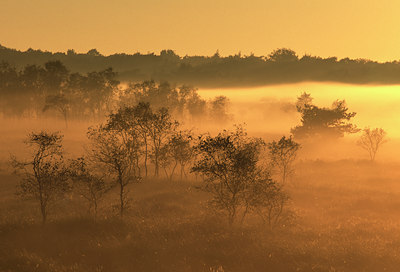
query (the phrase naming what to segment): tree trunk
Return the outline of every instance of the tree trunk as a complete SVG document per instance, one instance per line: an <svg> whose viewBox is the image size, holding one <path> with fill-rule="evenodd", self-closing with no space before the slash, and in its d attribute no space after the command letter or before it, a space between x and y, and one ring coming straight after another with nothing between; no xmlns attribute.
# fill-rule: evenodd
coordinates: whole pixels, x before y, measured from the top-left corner
<svg viewBox="0 0 400 272"><path fill-rule="evenodd" d="M167 168L165 167L163 167L164 171L165 174L167 179L169 179L169 174L168 176Z"/></svg>
<svg viewBox="0 0 400 272"><path fill-rule="evenodd" d="M145 137L144 141L145 145L145 158L144 160L145 174L146 179L148 175L147 163L148 149L147 140Z"/></svg>
<svg viewBox="0 0 400 272"><path fill-rule="evenodd" d="M39 195L40 207L42 218L42 225L45 225L47 218L46 204L44 198L43 194L42 189L41 183L39 181ZM35 176L37 176L36 173Z"/></svg>
<svg viewBox="0 0 400 272"><path fill-rule="evenodd" d="M64 113L63 111L63 115L65 124L65 128L68 129L67 114L66 110Z"/></svg>
<svg viewBox="0 0 400 272"><path fill-rule="evenodd" d="M41 207L42 221L42 225L46 225L45 224L47 220L47 215L46 206L41 200Z"/></svg>
<svg viewBox="0 0 400 272"><path fill-rule="evenodd" d="M183 178L183 176L184 174L186 178L186 174L184 169L184 165L182 163L181 165L180 178L182 182Z"/></svg>
<svg viewBox="0 0 400 272"><path fill-rule="evenodd" d="M236 214L236 208L234 207L231 208L233 209L229 211L229 225L232 226L235 220Z"/></svg>
<svg viewBox="0 0 400 272"><path fill-rule="evenodd" d="M119 177L120 191L120 216L122 219L123 215L125 206L124 199L124 186L123 181L121 176Z"/></svg>
<svg viewBox="0 0 400 272"><path fill-rule="evenodd" d="M97 212L98 209L97 200L94 200L94 219L95 223L97 220L97 216L98 210Z"/></svg>
<svg viewBox="0 0 400 272"><path fill-rule="evenodd" d="M155 150L155 155L154 153L155 157L155 176L158 177L159 175L159 167L158 156L158 152L159 151Z"/></svg>
<svg viewBox="0 0 400 272"><path fill-rule="evenodd" d="M170 177L170 181L172 181L172 178L173 176L178 163L177 161L176 161L171 173Z"/></svg>
<svg viewBox="0 0 400 272"><path fill-rule="evenodd" d="M138 177L141 177L141 171L139 159L139 155L137 155L136 158L136 168L138 175Z"/></svg>

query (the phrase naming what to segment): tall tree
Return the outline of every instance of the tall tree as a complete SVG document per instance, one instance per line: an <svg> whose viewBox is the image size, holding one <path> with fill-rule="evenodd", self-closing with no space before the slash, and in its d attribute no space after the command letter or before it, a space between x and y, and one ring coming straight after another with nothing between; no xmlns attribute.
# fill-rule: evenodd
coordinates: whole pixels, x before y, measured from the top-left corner
<svg viewBox="0 0 400 272"><path fill-rule="evenodd" d="M152 144L152 152L155 169L155 176L159 177L159 162L160 152L162 147L170 134L175 130L178 125L178 122L173 120L167 108L160 108L152 114L151 121L151 125L149 130L149 134Z"/></svg>
<svg viewBox="0 0 400 272"><path fill-rule="evenodd" d="M98 128L89 128L88 137L91 142L91 147L88 156L94 162L102 166L104 170L107 170L108 174L114 177L116 183L119 187L120 215L122 218L127 207L128 201L126 187L131 181L136 181L138 177L132 172L131 150L129 149L121 135L118 131L107 128L103 126L99 126Z"/></svg>
<svg viewBox="0 0 400 272"><path fill-rule="evenodd" d="M148 174L148 168L147 164L149 152L148 153L149 145L149 138L151 130L152 123L153 117L153 112L151 108L149 103L139 102L134 108L134 112L136 123L136 125L138 128L137 132L142 141L144 148L144 161L145 175L147 178Z"/></svg>

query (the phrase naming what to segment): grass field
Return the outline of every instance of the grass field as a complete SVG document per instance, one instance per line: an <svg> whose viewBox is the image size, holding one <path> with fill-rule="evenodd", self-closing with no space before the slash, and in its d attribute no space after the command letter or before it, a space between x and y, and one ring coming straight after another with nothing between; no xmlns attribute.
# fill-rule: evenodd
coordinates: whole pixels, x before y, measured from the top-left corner
<svg viewBox="0 0 400 272"><path fill-rule="evenodd" d="M0 271L398 271L400 264L400 165L372 163L364 161L300 161L296 167L298 171L286 188L291 197L290 208L296 215L289 224L272 229L253 218L245 224L229 227L224 217L209 212L206 205L208 195L196 189L199 181L176 181L150 180L130 185L130 208L124 220L120 220L113 204L117 204L117 193L112 190L102 204L98 221L94 222L88 214L86 202L76 196L62 201L52 209L46 226L41 226L39 210L35 202L19 199L14 193L18 179L3 166L0 175Z"/></svg>

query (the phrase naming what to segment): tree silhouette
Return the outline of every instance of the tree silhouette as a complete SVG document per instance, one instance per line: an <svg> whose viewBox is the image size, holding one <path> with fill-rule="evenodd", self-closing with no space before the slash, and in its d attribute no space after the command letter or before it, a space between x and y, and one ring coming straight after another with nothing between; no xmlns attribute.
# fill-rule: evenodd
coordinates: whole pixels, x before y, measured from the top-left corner
<svg viewBox="0 0 400 272"><path fill-rule="evenodd" d="M379 149L383 144L387 142L386 135L387 135L386 131L381 128L376 128L372 129L368 127L363 129L362 134L360 138L357 143L358 145L369 153L370 158L371 162L375 160L376 154Z"/></svg>
<svg viewBox="0 0 400 272"><path fill-rule="evenodd" d="M193 121L200 122L202 118L206 115L207 111L207 105L206 101L199 96L197 92L192 92L188 97L186 101L187 108L190 115L192 119L191 121Z"/></svg>
<svg viewBox="0 0 400 272"><path fill-rule="evenodd" d="M180 165L180 178L182 181L184 174L186 177L185 166L189 164L194 156L194 150L191 144L192 137L190 132L184 131L180 131L171 135L168 140L163 146L160 151L160 161L161 165L164 169L166 175L171 181L174 174L177 166ZM167 169L172 165L169 175Z"/></svg>
<svg viewBox="0 0 400 272"><path fill-rule="evenodd" d="M51 109L54 109L60 113L63 117L65 123L65 127L68 128L68 120L67 122L68 111L70 107L70 105L69 101L64 95L60 94L58 95L50 95L46 97L45 102L45 106L44 106L42 111L45 112Z"/></svg>
<svg viewBox="0 0 400 272"><path fill-rule="evenodd" d="M135 118L136 122L136 126L138 127L138 134L142 141L144 148L144 159L145 175L147 178L148 174L148 168L147 164L149 152L148 153L149 145L149 139L151 130L153 115L153 113L149 103L140 102L135 106L134 111Z"/></svg>
<svg viewBox="0 0 400 272"><path fill-rule="evenodd" d="M155 176L158 177L159 175L159 162L160 152L162 147L170 134L175 130L178 125L177 121L172 120L172 116L169 113L167 108L160 108L152 114L151 120L151 124L149 132L149 136L151 140L153 152L152 152L155 169Z"/></svg>
<svg viewBox="0 0 400 272"><path fill-rule="evenodd" d="M282 63L287 62L291 62L298 61L298 58L296 54L293 50L285 48L281 48L273 51L268 57L269 60L275 62Z"/></svg>
<svg viewBox="0 0 400 272"><path fill-rule="evenodd" d="M118 135L120 138L126 149L129 154L129 158L128 158L131 163L131 171L135 176L140 177L140 165L139 163L141 155L141 149L143 144L140 138L141 132L141 128L138 124L137 118L135 114L135 108L131 107L125 107L123 108L119 108L117 112L110 114L105 126L103 127L108 130L109 130Z"/></svg>
<svg viewBox="0 0 400 272"><path fill-rule="evenodd" d="M82 157L75 160L73 160L69 166L69 170L72 178L74 182L74 186L77 190L79 194L89 202L89 211L93 210L94 216L95 221L98 213L98 206L100 202L105 195L111 187L106 184L103 176L99 176L95 174L89 169L87 160L83 157Z"/></svg>
<svg viewBox="0 0 400 272"><path fill-rule="evenodd" d="M286 183L288 177L291 173L293 171L292 166L293 163L296 158L298 150L300 149L300 145L293 140L291 136L287 139L284 135L279 141L273 141L267 145L269 156L272 166L277 168L281 175L281 180L282 184Z"/></svg>
<svg viewBox="0 0 400 272"><path fill-rule="evenodd" d="M232 225L235 221L237 217L241 215L243 220L248 212L260 208L269 202L265 199L270 197L274 194L265 194L277 187L270 177L269 173L259 165L259 158L264 142L260 139L248 137L243 128L237 127L236 131L232 132L224 131L213 137L207 135L200 137L196 150L198 154L198 158L191 171L202 175L204 184L201 188L212 195L212 205L219 210L227 214L229 224Z"/></svg>
<svg viewBox="0 0 400 272"><path fill-rule="evenodd" d="M285 209L287 204L289 200L289 196L283 191L283 187L278 184L270 179L268 172L264 172L260 173L265 177L263 179L259 178L254 181L248 189L246 193L246 212L252 211L258 215L262 219L264 223L267 223L270 228L274 227L281 223L291 215Z"/></svg>
<svg viewBox="0 0 400 272"><path fill-rule="evenodd" d="M24 176L19 186L18 194L24 197L32 197L38 201L40 205L40 209L42 217L42 223L46 224L49 205L51 205L56 201L61 199L70 188L68 181L69 177L69 173L64 165L62 154L62 136L57 133L50 133L43 131L42 132L29 134L25 144L33 148L32 160L24 162L12 157L12 164L15 169L24 171Z"/></svg>
<svg viewBox="0 0 400 272"><path fill-rule="evenodd" d="M301 113L303 111L308 107L311 107L312 105L312 101L313 99L309 93L304 92L297 98L296 107L297 111Z"/></svg>
<svg viewBox="0 0 400 272"><path fill-rule="evenodd" d="M43 79L44 85L47 90L48 94L58 94L63 88L66 84L69 72L67 68L65 66L61 61L50 61L44 64L45 68L43 76Z"/></svg>
<svg viewBox="0 0 400 272"><path fill-rule="evenodd" d="M126 186L133 181L137 181L138 177L132 173L131 151L119 132L115 130L109 129L103 126L99 126L98 128L89 128L88 133L88 137L91 142L90 148L88 156L93 162L98 164L103 167L104 171L115 178L115 182L119 187L119 196L120 204L119 202L120 216L122 217L127 207L128 201Z"/></svg>
<svg viewBox="0 0 400 272"><path fill-rule="evenodd" d="M355 112L348 112L348 109L344 100L335 100L330 108L321 108L312 104L311 105L312 98L307 94L305 93L299 97L296 106L298 111L301 115L301 120L302 124L291 129L291 131L295 138L301 139L302 138L307 138L319 136L320 137L333 137L331 138L343 137L345 133L355 133L359 131L357 127L349 122L356 114Z"/></svg>
<svg viewBox="0 0 400 272"><path fill-rule="evenodd" d="M92 56L97 56L95 57L100 56L102 55L98 52L98 50L94 48L95 49L90 49L87 53L87 55Z"/></svg>
<svg viewBox="0 0 400 272"><path fill-rule="evenodd" d="M194 156L194 150L191 144L192 138L193 140L191 133L188 131L180 131L175 133L170 137L168 145L170 146L171 156L176 163L180 165L180 178L182 181L184 174L186 177L186 173L185 169L186 165L190 164Z"/></svg>
<svg viewBox="0 0 400 272"><path fill-rule="evenodd" d="M228 113L228 111L229 99L225 96L218 96L211 100L210 102L211 110L210 108L210 113L211 119L220 123L224 123L228 121L231 117Z"/></svg>

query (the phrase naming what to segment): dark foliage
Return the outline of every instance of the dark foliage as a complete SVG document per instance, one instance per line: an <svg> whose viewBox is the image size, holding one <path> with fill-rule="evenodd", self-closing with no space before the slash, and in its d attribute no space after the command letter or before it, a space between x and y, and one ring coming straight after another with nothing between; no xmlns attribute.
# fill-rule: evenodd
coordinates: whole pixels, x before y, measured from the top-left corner
<svg viewBox="0 0 400 272"><path fill-rule="evenodd" d="M131 54L115 54L105 57L94 48L86 53L76 53L73 49L65 53L59 52L55 53L30 49L24 52L0 46L0 59L21 68L29 64L42 65L49 61L61 61L74 72L85 73L109 67L113 67L120 75L119 79L129 81L143 81L151 79L162 81L166 80L174 82L202 87L257 86L271 84L287 83L307 81L338 82L360 84L373 83L388 84L399 83L400 66L397 61L381 63L375 61L363 59L353 59L345 58L340 60L335 57L323 58L316 56L306 55L299 57L293 50L285 48L276 49L267 56L257 56L253 54L246 56L239 54L223 57L218 52L212 56L178 56L173 50L162 50L159 55L153 53L143 54L139 53Z"/></svg>
<svg viewBox="0 0 400 272"><path fill-rule="evenodd" d="M354 112L348 112L348 109L344 100L335 100L330 108L322 107L322 108L312 104L312 99L309 94L305 93L298 97L298 99L296 106L298 111L301 115L301 120L302 124L293 128L291 131L296 139L315 138L322 138L326 137L333 138L343 137L345 133L355 133L360 130L353 124L349 121L357 114Z"/></svg>

